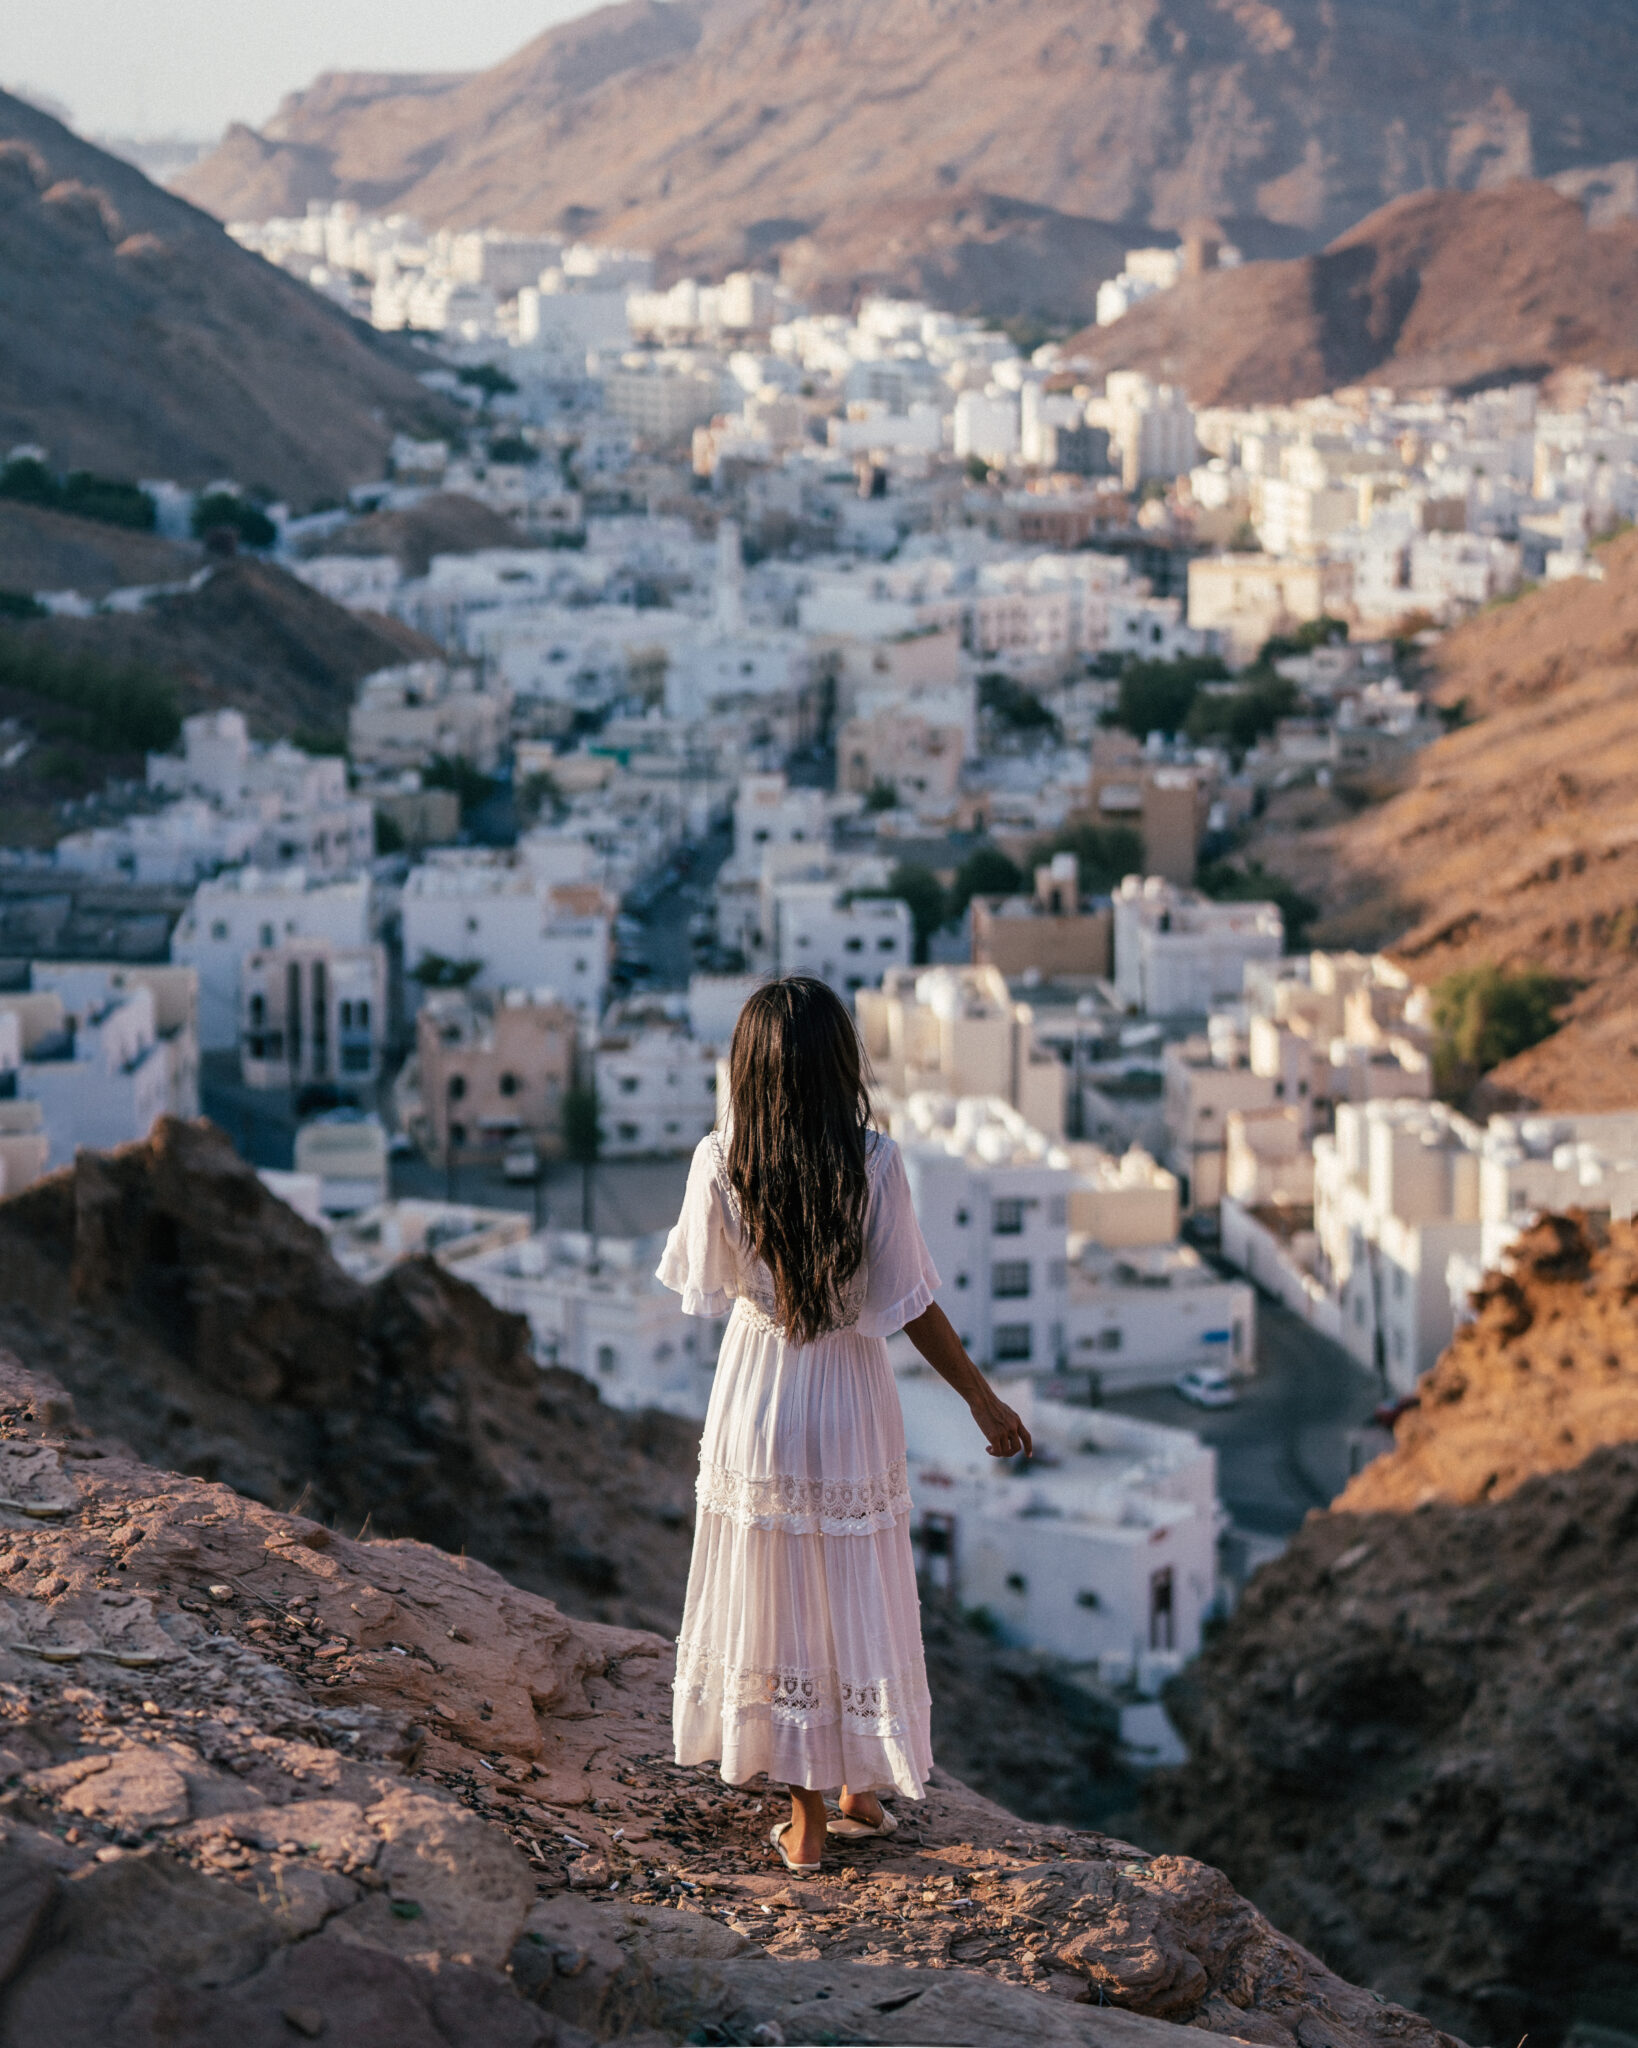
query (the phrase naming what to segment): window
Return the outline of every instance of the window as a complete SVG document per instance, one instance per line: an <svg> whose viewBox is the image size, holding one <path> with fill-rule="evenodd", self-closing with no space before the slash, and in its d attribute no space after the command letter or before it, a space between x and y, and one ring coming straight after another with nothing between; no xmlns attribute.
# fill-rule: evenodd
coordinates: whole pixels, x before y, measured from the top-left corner
<svg viewBox="0 0 1638 2048"><path fill-rule="evenodd" d="M1076 1593L1076 1603L1079 1607L1090 1610L1096 1610L1100 1608L1101 1602L1097 1593L1090 1589L1082 1589Z"/></svg>
<svg viewBox="0 0 1638 2048"><path fill-rule="evenodd" d="M1009 1573L1005 1582L1009 1591L1022 1595L1027 1593L1027 1580L1021 1573Z"/></svg>
<svg viewBox="0 0 1638 2048"><path fill-rule="evenodd" d="M620 1142L629 1144L637 1142L640 1136L640 1128L636 1123L622 1122L617 1126Z"/></svg>
<svg viewBox="0 0 1638 2048"><path fill-rule="evenodd" d="M994 1332L993 1355L997 1362L1027 1362L1032 1356L1032 1327L1029 1323L996 1325Z"/></svg>
<svg viewBox="0 0 1638 2048"><path fill-rule="evenodd" d="M993 1230L996 1235L1013 1235L1022 1234L1024 1227L1024 1202L1020 1199L998 1199L993 1204Z"/></svg>
<svg viewBox="0 0 1638 2048"><path fill-rule="evenodd" d="M265 1024L266 1009L265 998L261 993L256 993L250 999L249 1010L251 1028L258 1030Z"/></svg>
<svg viewBox="0 0 1638 2048"><path fill-rule="evenodd" d="M1118 1352L1123 1348L1124 1336L1121 1327L1106 1327L1096 1333L1096 1349L1106 1352Z"/></svg>
<svg viewBox="0 0 1638 2048"><path fill-rule="evenodd" d="M341 1063L343 1071L350 1073L368 1073L370 1066L370 1050L368 1044L348 1044L342 1048Z"/></svg>
<svg viewBox="0 0 1638 2048"><path fill-rule="evenodd" d="M1001 1261L992 1267L992 1290L995 1298L1023 1298L1029 1296L1031 1289L1030 1265L1028 1261Z"/></svg>
<svg viewBox="0 0 1638 2048"><path fill-rule="evenodd" d="M463 1099L467 1091L467 1083L465 1077L459 1073L450 1076L447 1085L447 1096L450 1101L459 1101Z"/></svg>
<svg viewBox="0 0 1638 2048"><path fill-rule="evenodd" d="M885 952L891 952L896 951L897 941L895 936L883 936L877 940L878 950Z"/></svg>
<svg viewBox="0 0 1638 2048"><path fill-rule="evenodd" d="M215 920L211 926L211 938L215 941L226 941L229 935L229 926L224 920ZM263 943L271 944L271 937Z"/></svg>
<svg viewBox="0 0 1638 2048"><path fill-rule="evenodd" d="M260 943L265 948L271 948L275 943L275 930L273 924L264 922L260 928ZM222 933L225 937L225 927Z"/></svg>
<svg viewBox="0 0 1638 2048"><path fill-rule="evenodd" d="M622 1075L619 1080L619 1088L621 1093L629 1095L637 1092L639 1087L639 1077L632 1075Z"/></svg>
<svg viewBox="0 0 1638 2048"><path fill-rule="evenodd" d="M599 1373L605 1375L611 1374L616 1370L618 1363L617 1353L613 1347L605 1344L598 1347L596 1353L596 1368Z"/></svg>
<svg viewBox="0 0 1638 2048"><path fill-rule="evenodd" d="M450 1124L449 1135L451 1145L455 1147L463 1146L467 1138L467 1128L464 1123L458 1121Z"/></svg>
<svg viewBox="0 0 1638 2048"><path fill-rule="evenodd" d="M856 953L862 950L863 942L859 936L850 936L844 942L845 950Z"/></svg>
<svg viewBox="0 0 1638 2048"><path fill-rule="evenodd" d="M1168 1565L1152 1573L1150 1583L1150 1649L1168 1651L1174 1648L1173 1570Z"/></svg>
<svg viewBox="0 0 1638 2048"><path fill-rule="evenodd" d="M510 1098L517 1094L521 1085L516 1075L509 1072L503 1072L499 1078L498 1086L501 1096Z"/></svg>
<svg viewBox="0 0 1638 2048"><path fill-rule="evenodd" d="M956 1210L954 1219L957 1227L967 1227L970 1220L969 1212L964 1206Z"/></svg>

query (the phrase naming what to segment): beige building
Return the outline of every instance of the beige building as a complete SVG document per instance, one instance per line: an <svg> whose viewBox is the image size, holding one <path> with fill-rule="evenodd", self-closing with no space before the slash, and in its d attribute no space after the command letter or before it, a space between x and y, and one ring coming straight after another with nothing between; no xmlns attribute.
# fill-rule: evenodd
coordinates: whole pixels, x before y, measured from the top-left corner
<svg viewBox="0 0 1638 2048"><path fill-rule="evenodd" d="M461 758L487 773L496 767L508 735L510 692L503 686L482 686L474 670L450 667L442 661L429 660L396 665L364 677L349 715L348 753L355 767L388 774L428 766L436 757Z"/></svg>
<svg viewBox="0 0 1638 2048"><path fill-rule="evenodd" d="M459 799L454 791L435 788L374 794L371 800L377 816L389 820L400 836L404 850L417 854L429 847L447 845L455 841L459 833L460 811Z"/></svg>
<svg viewBox="0 0 1638 2048"><path fill-rule="evenodd" d="M1079 1179L1068 1194L1068 1226L1070 1234L1111 1250L1173 1245L1179 1236L1180 1192L1177 1177L1136 1146L1119 1157L1082 1142L1064 1147Z"/></svg>
<svg viewBox="0 0 1638 2048"><path fill-rule="evenodd" d="M326 939L293 939L285 945L248 954L241 969L241 1074L247 1087L292 1089L319 1081L366 1089L379 1077L387 1021L385 952L378 943L359 948L339 948Z"/></svg>
<svg viewBox="0 0 1638 2048"><path fill-rule="evenodd" d="M1278 558L1265 554L1228 554L1196 559L1189 564L1187 613L1190 626L1216 633L1231 664L1250 661L1268 638L1320 617L1346 615L1352 606L1352 566L1344 562L1304 562Z"/></svg>
<svg viewBox="0 0 1638 2048"><path fill-rule="evenodd" d="M1199 769L1159 763L1146 758L1141 745L1131 734L1109 729L1094 737L1086 810L1076 820L1103 828L1125 826L1138 832L1143 842L1143 872L1186 887L1194 881L1199 843L1204 831L1211 800L1211 779Z"/></svg>
<svg viewBox="0 0 1638 2048"><path fill-rule="evenodd" d="M965 750L965 734L960 723L938 723L912 706L883 708L868 716L849 719L839 730L836 745L839 783L844 790L866 794L881 783L893 788L902 805L915 809L948 804L956 797Z"/></svg>
<svg viewBox="0 0 1638 2048"><path fill-rule="evenodd" d="M997 1097L1018 1111L1027 1124L1054 1140L1064 1132L1064 1068L1054 1054L1036 1045L1030 1006L1012 1001L1004 977L994 967L888 968L878 989L860 988L853 997L860 1033L879 1088L899 1099L926 1092L957 1097Z"/></svg>
<svg viewBox="0 0 1638 2048"><path fill-rule="evenodd" d="M1033 896L974 898L971 908L973 964L997 969L1003 976L1014 977L1032 970L1048 979L1060 976L1108 976L1112 957L1112 919L1109 904L1096 905L1079 897L1077 858L1073 853L1062 853L1035 869Z"/></svg>
<svg viewBox="0 0 1638 2048"><path fill-rule="evenodd" d="M1230 1111L1227 1121L1223 1193L1249 1208L1275 1204L1306 1209L1312 1206L1314 1187L1314 1160L1302 1113L1297 1108L1280 1106L1265 1109Z"/></svg>
<svg viewBox="0 0 1638 2048"><path fill-rule="evenodd" d="M532 1140L541 1153L561 1150L562 1102L575 1077L576 1013L553 996L510 989L495 994L478 991L440 991L426 997L417 1016L417 1051L423 1144L436 1163L495 1155L520 1138Z"/></svg>
<svg viewBox="0 0 1638 2048"><path fill-rule="evenodd" d="M36 1100L8 1098L0 1100L0 1195L18 1194L44 1173L50 1153L50 1138L45 1128L43 1110Z"/></svg>

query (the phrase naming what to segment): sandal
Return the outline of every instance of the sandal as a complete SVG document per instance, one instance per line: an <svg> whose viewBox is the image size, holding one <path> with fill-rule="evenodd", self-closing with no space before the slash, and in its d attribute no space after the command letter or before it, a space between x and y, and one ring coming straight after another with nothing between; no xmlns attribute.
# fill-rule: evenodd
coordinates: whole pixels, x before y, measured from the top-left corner
<svg viewBox="0 0 1638 2048"><path fill-rule="evenodd" d="M777 1824L772 1829L769 1839L787 1870L793 1874L806 1876L818 1873L822 1864L817 1860L805 1863L792 1861L783 1846L781 1836L794 1824L788 1820Z"/></svg>
<svg viewBox="0 0 1638 2048"><path fill-rule="evenodd" d="M877 1823L870 1823L843 1814L827 1822L827 1833L844 1839L857 1839L887 1837L897 1832L898 1823L892 1811L883 1806L881 1820Z"/></svg>

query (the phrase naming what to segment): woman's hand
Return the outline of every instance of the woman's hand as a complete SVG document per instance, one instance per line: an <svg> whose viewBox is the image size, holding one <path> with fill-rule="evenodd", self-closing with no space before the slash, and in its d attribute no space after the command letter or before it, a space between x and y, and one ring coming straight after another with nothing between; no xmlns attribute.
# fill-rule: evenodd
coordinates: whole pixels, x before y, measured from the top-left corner
<svg viewBox="0 0 1638 2048"><path fill-rule="evenodd" d="M1031 1435L1015 1411L987 1389L971 1403L974 1418L987 1441L988 1454L997 1458L1010 1458L1020 1455L1033 1456Z"/></svg>

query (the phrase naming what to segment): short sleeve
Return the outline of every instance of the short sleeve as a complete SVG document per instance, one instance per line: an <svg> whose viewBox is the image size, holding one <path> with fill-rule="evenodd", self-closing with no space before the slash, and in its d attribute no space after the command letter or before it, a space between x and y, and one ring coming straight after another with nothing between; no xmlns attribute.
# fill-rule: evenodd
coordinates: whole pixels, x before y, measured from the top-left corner
<svg viewBox="0 0 1638 2048"><path fill-rule="evenodd" d="M886 1337L894 1334L929 1308L941 1281L919 1227L902 1156L893 1140L878 1136L873 1190L866 1223L866 1293L857 1328L861 1335Z"/></svg>
<svg viewBox="0 0 1638 2048"><path fill-rule="evenodd" d="M691 1316L715 1316L727 1313L738 1290L738 1266L728 1228L725 1191L718 1168L718 1153L713 1137L708 1134L698 1145L692 1159L681 1212L668 1237L656 1274L664 1286L682 1296L682 1313Z"/></svg>

